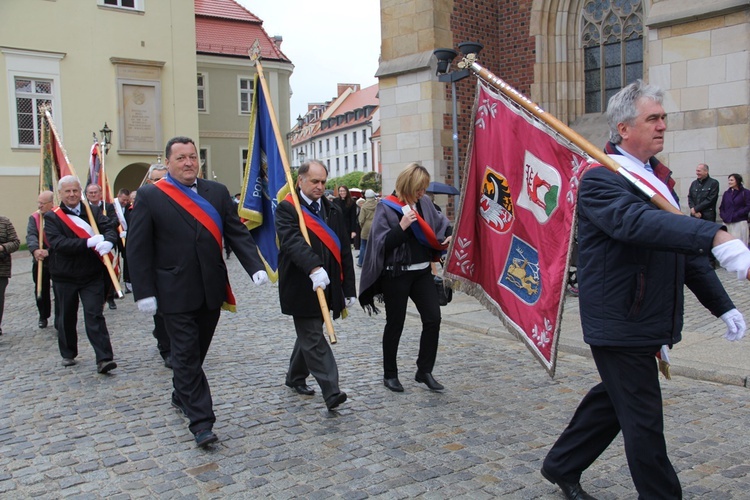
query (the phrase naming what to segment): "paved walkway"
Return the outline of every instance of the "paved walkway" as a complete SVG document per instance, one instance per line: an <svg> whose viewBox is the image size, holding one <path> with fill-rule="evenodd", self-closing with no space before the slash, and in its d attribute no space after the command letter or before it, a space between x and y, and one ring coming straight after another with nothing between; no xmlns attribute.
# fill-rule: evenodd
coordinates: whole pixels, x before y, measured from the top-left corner
<svg viewBox="0 0 750 500"><path fill-rule="evenodd" d="M408 316L399 359L406 393L394 394L382 387L380 343L384 317L369 317L358 309L347 319L335 322L340 343L333 347L340 368L342 389L351 396L338 413L328 413L320 396L300 397L282 384L294 337L291 319L280 315L276 286L254 287L235 259L228 261L238 303L238 314L223 314L205 366L213 392L220 442L209 451L197 449L182 417L169 406L170 371L162 366L151 332L151 319L138 314L130 294L106 315L119 367L109 375L97 375L91 347L81 333L79 364L62 368L53 329L38 329L28 258L15 259L0 343L0 497L5 498L371 498L562 498L557 489L539 476L539 464L587 389L599 380L591 360L579 354L575 299L568 302L556 378L551 380L522 345L499 326L499 322L460 294L443 312L445 317L435 375L448 389L442 394L433 393L413 381L419 326L418 319ZM750 479L749 392L743 386L677 377L663 383L666 435L671 458L682 480L685 498L746 498ZM674 351L675 372L689 368L687 352L745 352L744 364L719 363L716 358L698 359L704 371L730 377L729 371L747 374L747 342L731 345L718 338L722 326L689 304L686 352ZM619 438L582 478L585 488L600 499L636 498ZM732 294L747 297L749 289L739 286ZM745 300L737 302L744 311L750 311Z"/></svg>

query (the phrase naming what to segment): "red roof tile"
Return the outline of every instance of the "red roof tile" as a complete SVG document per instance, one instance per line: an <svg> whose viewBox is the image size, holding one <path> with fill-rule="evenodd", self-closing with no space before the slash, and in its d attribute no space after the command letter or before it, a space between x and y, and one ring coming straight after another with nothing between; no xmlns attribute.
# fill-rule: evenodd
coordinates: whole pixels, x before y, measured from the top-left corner
<svg viewBox="0 0 750 500"><path fill-rule="evenodd" d="M196 17L196 50L200 53L248 57L249 51L257 38L261 48L261 58L286 62L291 62L284 54L263 28L261 20L232 0L194 0Z"/></svg>
<svg viewBox="0 0 750 500"><path fill-rule="evenodd" d="M213 17L254 22L262 22L259 18L248 11L242 6L232 0L194 0L195 10L195 14L198 15Z"/></svg>

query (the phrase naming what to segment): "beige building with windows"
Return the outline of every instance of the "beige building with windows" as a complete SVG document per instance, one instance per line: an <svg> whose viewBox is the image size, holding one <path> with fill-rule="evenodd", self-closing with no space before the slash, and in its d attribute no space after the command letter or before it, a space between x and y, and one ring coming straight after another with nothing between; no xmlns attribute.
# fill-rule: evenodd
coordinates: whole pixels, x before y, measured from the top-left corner
<svg viewBox="0 0 750 500"><path fill-rule="evenodd" d="M82 182L86 181L92 136L107 124L112 131L112 144L104 165L113 188L138 188L149 165L162 155L165 141L176 134L198 138L198 118L195 88L196 63L193 2L179 2L179 9L174 1L118 0L40 1L6 0L0 3L0 18L3 22L0 38L0 189L0 212L9 217L23 239L29 214L35 210L39 183L40 157L37 105L43 102L51 103L53 117L69 158Z"/></svg>
<svg viewBox="0 0 750 500"><path fill-rule="evenodd" d="M255 89L253 87L256 70L249 57L249 52L257 39L259 44L261 61L282 138L286 137L289 130L291 89L289 81L294 67L281 50L282 37L271 37L264 30L260 19L232 0L195 0L195 24L196 34L198 111L200 135L200 150L204 177L226 184L231 193L240 193L248 151L250 109ZM285 143L285 150L289 152L289 146Z"/></svg>

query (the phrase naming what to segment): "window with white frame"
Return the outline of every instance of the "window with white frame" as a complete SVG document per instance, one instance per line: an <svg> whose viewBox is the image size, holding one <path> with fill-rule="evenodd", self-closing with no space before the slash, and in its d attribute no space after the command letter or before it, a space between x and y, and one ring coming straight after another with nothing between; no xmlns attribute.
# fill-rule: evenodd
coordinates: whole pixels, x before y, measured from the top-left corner
<svg viewBox="0 0 750 500"><path fill-rule="evenodd" d="M119 8L124 9L138 11L144 11L144 0L99 0L99 5L109 7Z"/></svg>
<svg viewBox="0 0 750 500"><path fill-rule="evenodd" d="M359 155L355 154L353 156L353 167L356 172L358 169L358 156ZM356 133L354 136L356 137Z"/></svg>
<svg viewBox="0 0 750 500"><path fill-rule="evenodd" d="M207 83L207 74L203 73L197 73L197 88L198 110L200 112L208 112L208 106Z"/></svg>
<svg viewBox="0 0 750 500"><path fill-rule="evenodd" d="M239 77L239 114L249 114L251 110L252 100L254 89L254 79L250 78L245 78Z"/></svg>
<svg viewBox="0 0 750 500"><path fill-rule="evenodd" d="M248 148L241 148L240 153L240 161L241 159L240 171L242 175L241 178L244 181L245 178L247 162L249 150Z"/></svg>
<svg viewBox="0 0 750 500"><path fill-rule="evenodd" d="M208 173L209 163L208 158L209 154L207 148L200 148L199 152L199 156L201 175L202 178L207 179L208 177Z"/></svg>
<svg viewBox="0 0 750 500"><path fill-rule="evenodd" d="M363 170L367 170L368 166L367 157L367 152L364 152L363 155Z"/></svg>
<svg viewBox="0 0 750 500"><path fill-rule="evenodd" d="M353 146L356 146L357 144L357 134L358 133L354 132L352 134L352 140Z"/></svg>
<svg viewBox="0 0 750 500"><path fill-rule="evenodd" d="M38 106L45 104L50 106L52 102L52 81L27 78L21 78L15 77L15 88L18 146L39 146L41 139L41 117Z"/></svg>
<svg viewBox="0 0 750 500"><path fill-rule="evenodd" d="M59 106L60 100L60 61L65 54L30 51L5 47L0 47L5 60L7 89L12 89L7 93L10 127L10 147L15 148L38 148L41 138L40 128L41 120L38 108L40 104L48 104L58 129L62 131L62 112Z"/></svg>

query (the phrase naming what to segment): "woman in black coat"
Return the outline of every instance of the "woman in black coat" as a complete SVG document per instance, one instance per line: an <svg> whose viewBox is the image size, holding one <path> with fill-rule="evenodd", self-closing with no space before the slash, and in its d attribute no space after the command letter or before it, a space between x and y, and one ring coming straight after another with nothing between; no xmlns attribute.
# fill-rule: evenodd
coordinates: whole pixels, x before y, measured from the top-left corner
<svg viewBox="0 0 750 500"><path fill-rule="evenodd" d="M356 204L352 197L348 187L341 185L338 189L338 196L334 199L334 203L343 210L344 216L345 226L350 235L350 239L354 240L357 228L357 209Z"/></svg>

